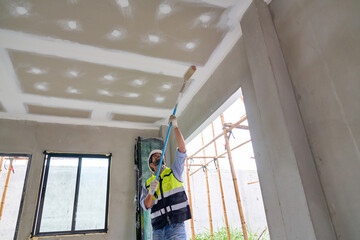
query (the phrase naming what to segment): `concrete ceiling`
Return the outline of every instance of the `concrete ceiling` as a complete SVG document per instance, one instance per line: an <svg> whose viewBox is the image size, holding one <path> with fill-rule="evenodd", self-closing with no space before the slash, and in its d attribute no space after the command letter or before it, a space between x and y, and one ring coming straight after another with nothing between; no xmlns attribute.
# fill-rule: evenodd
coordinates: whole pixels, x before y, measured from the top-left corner
<svg viewBox="0 0 360 240"><path fill-rule="evenodd" d="M239 20L251 0L208 0L204 1L172 0L101 0L69 0L65 1L49 0L26 1L0 0L0 118L35 120L45 122L114 126L129 128L157 129L161 124L165 124L176 102L183 80L184 74L191 65L196 65L198 69L189 82L181 99L177 113L180 114L241 36Z"/></svg>

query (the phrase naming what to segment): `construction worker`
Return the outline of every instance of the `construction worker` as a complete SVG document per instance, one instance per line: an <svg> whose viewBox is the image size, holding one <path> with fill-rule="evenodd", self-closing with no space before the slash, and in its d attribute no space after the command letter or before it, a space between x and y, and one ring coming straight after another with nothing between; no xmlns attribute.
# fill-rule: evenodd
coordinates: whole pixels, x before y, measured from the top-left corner
<svg viewBox="0 0 360 240"><path fill-rule="evenodd" d="M182 172L183 174L185 160L187 156L185 142L177 124L177 118L172 114L169 119L169 125L171 121L174 130L177 143L176 159L171 168L167 167L163 158L162 166L158 166L161 158L162 150L154 150L149 154L148 161L148 165L153 174L144 184L142 190L142 195L140 201L142 207L146 210L151 210L151 220L153 231L153 240L174 239L179 240L186 239L186 235L184 221L191 218L191 214L189 205L183 184ZM159 167L161 168L158 181L156 179L156 174Z"/></svg>

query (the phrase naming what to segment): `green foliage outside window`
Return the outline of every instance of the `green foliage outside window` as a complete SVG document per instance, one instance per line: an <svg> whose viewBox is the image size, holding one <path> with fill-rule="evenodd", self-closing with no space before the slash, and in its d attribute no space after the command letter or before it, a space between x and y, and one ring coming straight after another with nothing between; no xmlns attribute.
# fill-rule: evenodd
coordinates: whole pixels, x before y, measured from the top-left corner
<svg viewBox="0 0 360 240"><path fill-rule="evenodd" d="M248 240L270 240L270 238L267 229L263 232L264 231L258 232L252 232L248 230ZM226 240L228 239L227 234L226 227L222 227L217 229L217 231L214 231L213 239L216 240ZM243 240L244 238L242 230L237 228L234 228L230 226L230 236L232 240ZM211 239L210 234L210 230L204 227L205 231L203 232L195 235L195 239L198 240L209 240Z"/></svg>

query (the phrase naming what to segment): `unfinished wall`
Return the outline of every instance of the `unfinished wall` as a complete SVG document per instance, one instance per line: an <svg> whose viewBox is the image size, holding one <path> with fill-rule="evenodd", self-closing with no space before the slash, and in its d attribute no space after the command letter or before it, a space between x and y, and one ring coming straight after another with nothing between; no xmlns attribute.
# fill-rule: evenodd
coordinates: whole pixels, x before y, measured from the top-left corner
<svg viewBox="0 0 360 240"><path fill-rule="evenodd" d="M359 116L359 82L355 77L360 75L358 70L359 48L359 8L355 3L346 2L341 6L333 3L303 1L303 5L298 1L285 2L273 1L272 8L274 16L275 28L267 8L261 0L255 0L241 21L243 35L236 46L193 100L180 117L180 126L186 129L184 136L188 136L222 104L232 94L225 94L230 89L224 89L228 81L235 86L242 85L258 170L270 232L272 239L353 239L359 235L359 189L355 186L359 179ZM346 34L345 38L336 34ZM237 57L231 58L234 53ZM329 20L333 15L335 19Z"/></svg>
<svg viewBox="0 0 360 240"><path fill-rule="evenodd" d="M358 185L360 181L360 109L359 105L360 101L360 67L360 1L356 0L338 1L334 0L326 1L291 0L284 1L273 0L270 6L283 54L289 71L301 114L330 212L335 231L338 239L357 239L360 234L360 189Z"/></svg>
<svg viewBox="0 0 360 240"><path fill-rule="evenodd" d="M139 130L89 126L83 126L41 123L26 121L8 120L0 119L0 152L11 153L23 153L32 154L30 170L26 186L26 193L25 198L18 236L18 239L24 240L27 239L32 229L41 173L43 164L43 150L49 150L63 152L96 153L113 153L111 165L109 219L109 230L107 234L103 234L87 236L66 237L66 239L135 239L135 208L134 204L135 184L134 157L134 149L135 139L137 136L148 137L159 137L159 130ZM41 238L44 239L55 239L53 238Z"/></svg>

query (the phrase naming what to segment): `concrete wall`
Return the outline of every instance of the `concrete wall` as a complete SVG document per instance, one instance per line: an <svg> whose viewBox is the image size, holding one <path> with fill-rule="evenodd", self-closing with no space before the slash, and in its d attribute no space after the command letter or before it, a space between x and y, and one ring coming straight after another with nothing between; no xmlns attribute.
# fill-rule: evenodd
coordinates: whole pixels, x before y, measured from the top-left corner
<svg viewBox="0 0 360 240"><path fill-rule="evenodd" d="M360 181L360 106L360 78L360 0L349 0L339 1L335 0L321 1L295 0L274 0L270 5L274 23L291 79L298 104L324 192L336 234L338 239L358 239L360 235L360 189L358 185Z"/></svg>
<svg viewBox="0 0 360 240"><path fill-rule="evenodd" d="M272 213L267 216L273 219L268 220L271 237L277 239L336 239L332 226L326 203L304 128L295 98L290 79L270 13L268 8L263 1L255 0L243 17L241 24L244 36L247 56L252 76L252 82L254 89L253 101L247 104L250 131L253 138L255 154L258 166L260 181L263 176L273 183L263 186L275 190L277 195L263 193L265 205L270 204L269 208ZM272 172L272 177L262 170L266 166L267 171Z"/></svg>
<svg viewBox="0 0 360 240"><path fill-rule="evenodd" d="M113 153L111 166L109 219L109 232L106 234L87 236L65 237L68 239L135 239L135 208L134 204L135 186L134 157L134 149L135 139L137 136L148 137L159 137L159 131L123 129L104 127L84 126L53 124L42 123L26 121L8 120L0 119L0 152L11 153L23 153L32 154L30 170L26 186L25 202L23 208L18 236L18 239L24 240L27 239L32 229L41 172L43 164L43 150L49 150L63 152L96 153ZM55 239L53 238L43 238L46 239Z"/></svg>
<svg viewBox="0 0 360 240"><path fill-rule="evenodd" d="M261 0L255 0L241 21L243 35L233 50L215 72L180 117L181 126L184 130L184 136L188 137L206 119L232 94L226 91L236 90L230 87L241 86L243 90L261 186L271 237L277 239L356 239L360 232L360 200L360 189L356 186L359 181L360 159L359 149L360 135L360 97L358 93L360 86L358 65L360 57L360 14L359 1L272 1L271 6L272 17L267 6Z"/></svg>

